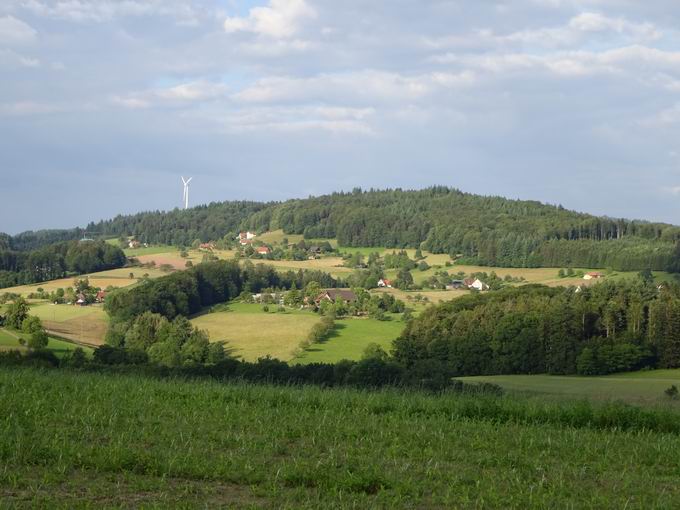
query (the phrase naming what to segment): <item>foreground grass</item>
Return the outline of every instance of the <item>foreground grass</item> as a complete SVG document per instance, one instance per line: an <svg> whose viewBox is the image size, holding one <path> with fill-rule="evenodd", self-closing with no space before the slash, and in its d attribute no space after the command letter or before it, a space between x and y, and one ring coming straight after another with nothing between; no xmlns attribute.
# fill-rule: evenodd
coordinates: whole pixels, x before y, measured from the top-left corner
<svg viewBox="0 0 680 510"><path fill-rule="evenodd" d="M206 382L160 381L138 377L0 368L0 500L7 506L82 508L120 506L127 507L352 508L672 508L680 495L677 477L680 466L680 437L633 427L627 432L616 429L617 421L574 421L571 427L558 423L579 408L528 408L524 401L501 399L497 401L454 395L432 396L394 391L323 390L316 388L292 388Z"/></svg>
<svg viewBox="0 0 680 510"><path fill-rule="evenodd" d="M497 384L505 389L545 397L562 399L566 397L573 399L586 398L592 400L604 400L617 399L632 403L647 405L665 403L668 399L663 392L672 385L680 386L680 370L650 370L598 377L534 375L508 375L465 377L459 379L469 382L489 382Z"/></svg>

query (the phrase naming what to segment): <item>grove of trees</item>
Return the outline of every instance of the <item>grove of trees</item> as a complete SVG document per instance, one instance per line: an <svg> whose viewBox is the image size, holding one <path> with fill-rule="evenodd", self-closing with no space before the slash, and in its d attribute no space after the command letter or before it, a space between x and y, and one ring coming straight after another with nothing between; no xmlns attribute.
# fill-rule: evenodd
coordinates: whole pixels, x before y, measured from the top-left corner
<svg viewBox="0 0 680 510"><path fill-rule="evenodd" d="M475 294L429 308L410 322L394 346L394 354L397 360L407 366L418 361L428 360L444 364L454 376L492 374L604 374L647 367L680 367L680 286L664 285L660 288L640 278L615 282L607 282L578 290L574 288L554 288L532 285L484 294Z"/></svg>

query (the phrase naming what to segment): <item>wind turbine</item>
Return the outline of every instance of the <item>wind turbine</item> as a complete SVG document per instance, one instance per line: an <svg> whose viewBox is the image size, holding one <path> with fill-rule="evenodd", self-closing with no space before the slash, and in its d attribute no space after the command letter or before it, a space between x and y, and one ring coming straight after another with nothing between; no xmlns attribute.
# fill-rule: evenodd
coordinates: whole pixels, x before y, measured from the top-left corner
<svg viewBox="0 0 680 510"><path fill-rule="evenodd" d="M183 196L184 210L188 209L189 205L189 184L193 178L189 178L187 181L182 175L182 180L184 187Z"/></svg>

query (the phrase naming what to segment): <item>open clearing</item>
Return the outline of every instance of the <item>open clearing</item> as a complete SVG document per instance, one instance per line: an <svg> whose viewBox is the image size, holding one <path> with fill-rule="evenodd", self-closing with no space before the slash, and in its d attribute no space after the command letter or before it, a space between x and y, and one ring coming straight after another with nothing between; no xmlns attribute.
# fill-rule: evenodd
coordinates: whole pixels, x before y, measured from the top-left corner
<svg viewBox="0 0 680 510"><path fill-rule="evenodd" d="M195 326L209 333L211 341L226 341L225 348L230 355L240 357L248 361L254 361L267 355L286 361L291 359L300 342L306 338L313 325L320 321L320 317L314 313L287 309L285 313L276 312L278 305L269 305L271 312L264 312L259 304L229 303L227 311L208 313L198 316L191 321Z"/></svg>
<svg viewBox="0 0 680 510"><path fill-rule="evenodd" d="M375 343L390 353L392 341L399 336L405 325L395 314L389 321L382 321L366 318L350 318L336 320L334 329L328 337L321 342L313 345L292 361L296 363L312 363L317 362L334 363L343 359L354 360L360 360L368 344Z"/></svg>
<svg viewBox="0 0 680 510"><path fill-rule="evenodd" d="M628 402L640 404L657 404L669 402L663 391L673 385L680 387L680 370L651 370L629 373L624 373L598 377L535 375L509 375L465 377L459 379L472 382L484 381L497 384L508 390L528 393L543 397L565 398L574 399L585 398L595 400L622 400Z"/></svg>
<svg viewBox="0 0 680 510"><path fill-rule="evenodd" d="M158 380L134 375L0 368L0 446L0 498L2 506L34 508L318 508L491 508L495 509L594 508L676 508L680 497L679 470L680 440L677 434L640 429L618 430L615 410L610 423L569 425L559 422L583 411L582 406L558 404L533 405L518 397L494 399L452 394L434 395L394 390L367 391L222 383L196 380Z"/></svg>

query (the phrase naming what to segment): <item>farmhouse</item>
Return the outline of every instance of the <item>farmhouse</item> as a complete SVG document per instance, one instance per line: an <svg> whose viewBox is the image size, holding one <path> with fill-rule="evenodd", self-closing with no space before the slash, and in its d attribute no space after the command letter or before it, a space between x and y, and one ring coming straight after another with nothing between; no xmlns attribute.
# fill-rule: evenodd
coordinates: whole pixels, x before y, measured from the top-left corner
<svg viewBox="0 0 680 510"><path fill-rule="evenodd" d="M489 290L489 286L477 278L473 279L469 278L463 281L464 285L469 289L474 289L480 291L484 291Z"/></svg>
<svg viewBox="0 0 680 510"><path fill-rule="evenodd" d="M139 241L133 239L128 241L128 248L133 249L139 248L141 245Z"/></svg>
<svg viewBox="0 0 680 510"><path fill-rule="evenodd" d="M199 245L199 249L202 250L212 251L216 248L215 247L214 243L210 242L208 243L202 243Z"/></svg>
<svg viewBox="0 0 680 510"><path fill-rule="evenodd" d="M588 280L595 279L603 278L604 276L602 273L598 272L588 272L590 273L586 273L583 277L584 280Z"/></svg>
<svg viewBox="0 0 680 510"><path fill-rule="evenodd" d="M257 253L261 255L266 255L271 253L271 249L269 247L265 246L261 246L256 249L256 253Z"/></svg>
<svg viewBox="0 0 680 510"><path fill-rule="evenodd" d="M385 288L392 288L392 284L391 280L383 278L381 278L377 283L378 287Z"/></svg>
<svg viewBox="0 0 680 510"><path fill-rule="evenodd" d="M339 299L347 304L354 302L358 299L356 295L353 291L346 289L325 289L323 293L319 295L315 301L318 306L323 300L329 301L334 303Z"/></svg>

